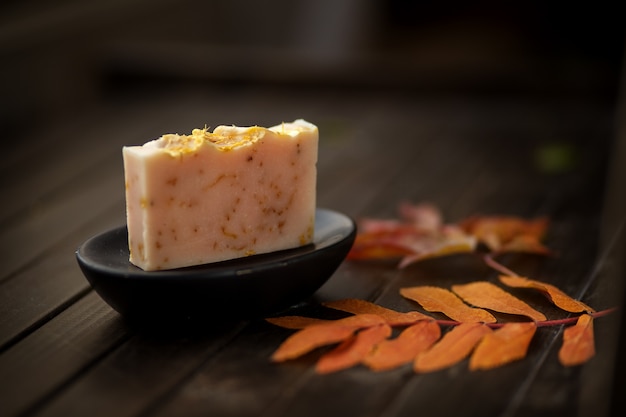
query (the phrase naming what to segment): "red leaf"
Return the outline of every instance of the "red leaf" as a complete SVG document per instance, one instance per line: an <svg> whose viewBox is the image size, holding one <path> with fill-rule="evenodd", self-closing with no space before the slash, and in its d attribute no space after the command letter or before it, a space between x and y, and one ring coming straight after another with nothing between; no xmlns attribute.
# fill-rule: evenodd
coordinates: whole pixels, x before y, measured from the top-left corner
<svg viewBox="0 0 626 417"><path fill-rule="evenodd" d="M363 234L358 234L350 251L346 258L352 260L379 259L393 259L400 258L412 253L410 249L404 245L399 236L391 232L373 232L375 233Z"/></svg>
<svg viewBox="0 0 626 417"><path fill-rule="evenodd" d="M428 258L448 255L453 253L470 252L475 249L476 239L472 236L468 235L459 227L452 225L443 225L440 212L436 207L428 204L412 205L404 202L400 207L401 220L362 219L359 223L359 232L347 259L389 259L404 258L401 267Z"/></svg>
<svg viewBox="0 0 626 417"><path fill-rule="evenodd" d="M399 212L400 216L404 221L413 225L416 229L434 233L441 229L443 225L443 219L440 210L434 205L429 203L413 204L406 202L400 203Z"/></svg>
<svg viewBox="0 0 626 417"><path fill-rule="evenodd" d="M404 268L411 264L427 259L461 253L466 253L474 251L476 244L476 238L463 234L458 229L450 227L443 230L438 234L423 238L413 244L411 248L413 253L405 256L399 264L399 268Z"/></svg>

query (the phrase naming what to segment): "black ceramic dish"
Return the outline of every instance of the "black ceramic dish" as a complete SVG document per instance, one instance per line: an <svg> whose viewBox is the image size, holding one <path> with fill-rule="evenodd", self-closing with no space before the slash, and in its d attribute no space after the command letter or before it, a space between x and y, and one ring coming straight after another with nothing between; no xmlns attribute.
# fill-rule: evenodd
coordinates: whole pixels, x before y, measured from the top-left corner
<svg viewBox="0 0 626 417"><path fill-rule="evenodd" d="M307 298L326 282L345 258L355 239L356 227L354 221L345 215L327 209L317 209L313 244L299 248L192 267L161 271L147 272L131 264L129 258L126 227L122 226L92 237L79 247L76 254L80 268L94 289L107 303L124 316L148 321L169 320L190 320L206 318L216 314L218 318L226 317L234 319L258 317L282 310Z"/></svg>

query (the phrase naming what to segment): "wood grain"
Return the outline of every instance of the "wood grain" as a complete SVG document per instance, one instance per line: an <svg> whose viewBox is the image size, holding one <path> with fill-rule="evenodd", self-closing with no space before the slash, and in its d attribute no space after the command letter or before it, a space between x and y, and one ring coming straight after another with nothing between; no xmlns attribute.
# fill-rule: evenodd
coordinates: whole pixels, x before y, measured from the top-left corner
<svg viewBox="0 0 626 417"><path fill-rule="evenodd" d="M273 94L244 90L211 94L185 93L113 103L75 125L59 125L38 141L34 131L23 132L33 143L34 157L24 143L0 158L0 174L5 176L31 158L39 169L1 184L12 197L0 210L0 415L5 416L170 416L185 415L262 416L325 416L484 415L571 414L607 397L580 382L583 372L567 370L555 364L561 334L559 329L538 329L526 359L489 372L468 372L466 360L444 371L423 375L415 374L409 365L377 374L360 365L331 375L315 375L314 364L324 350L312 352L297 360L279 364L270 362L271 353L293 332L259 320L228 322L219 318L191 329L149 328L125 321L93 292L79 270L73 254L80 243L93 234L124 222L123 180L120 146L145 142L165 132L183 132L205 124L268 124L303 117L319 125L321 135L318 168L318 205L343 212L354 217L394 217L400 201L427 201L438 205L451 223L473 214L547 215L553 220L546 244L558 253L558 258L509 255L500 260L518 273L553 284L597 309L608 308L604 269L615 256L599 239L606 163L611 131L608 106L586 101L456 97L424 97L395 94L345 96L339 93ZM343 313L321 307L322 302L358 297L402 312L420 308L399 295L399 288L421 285L451 286L478 280L495 280L497 274L472 255L456 255L442 259L431 259L398 271L394 262L345 262L315 295L285 312L338 319ZM570 146L579 158L573 169L555 174L541 172L534 158L543 145L556 141ZM550 317L563 317L564 313L548 306L539 294L520 293L523 289L509 290ZM598 362L610 348L603 340L609 334L601 318L596 322ZM545 397L545 390L558 390L564 395ZM610 373L595 374L595 379L610 379ZM67 146L55 146L65 137ZM105 119L103 128L95 120Z"/></svg>

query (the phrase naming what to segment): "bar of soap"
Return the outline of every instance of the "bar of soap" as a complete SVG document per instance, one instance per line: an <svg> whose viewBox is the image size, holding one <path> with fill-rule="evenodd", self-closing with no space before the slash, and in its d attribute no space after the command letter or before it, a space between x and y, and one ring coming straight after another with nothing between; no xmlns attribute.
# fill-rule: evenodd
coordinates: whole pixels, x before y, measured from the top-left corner
<svg viewBox="0 0 626 417"><path fill-rule="evenodd" d="M316 203L316 166L318 150L318 128L305 120L301 119L268 128L258 127L217 126L212 132L206 129L196 129L189 135L168 134L139 146L123 147L127 224L129 236L130 262L146 271L178 268L215 262L298 247L311 243L313 238Z"/></svg>

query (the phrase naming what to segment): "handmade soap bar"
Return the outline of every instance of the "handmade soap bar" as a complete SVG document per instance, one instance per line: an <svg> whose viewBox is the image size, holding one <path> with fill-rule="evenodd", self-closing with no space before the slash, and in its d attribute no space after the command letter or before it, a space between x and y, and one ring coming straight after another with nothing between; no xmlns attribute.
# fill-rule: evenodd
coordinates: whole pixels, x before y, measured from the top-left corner
<svg viewBox="0 0 626 417"><path fill-rule="evenodd" d="M316 202L316 169L318 142L318 130L316 126L301 119L269 128L255 127L219 126L211 132L206 129L196 129L189 135L168 134L139 146L123 147L126 194L126 209L129 238L130 262L147 271L191 266L302 246L311 242L313 237Z"/></svg>

